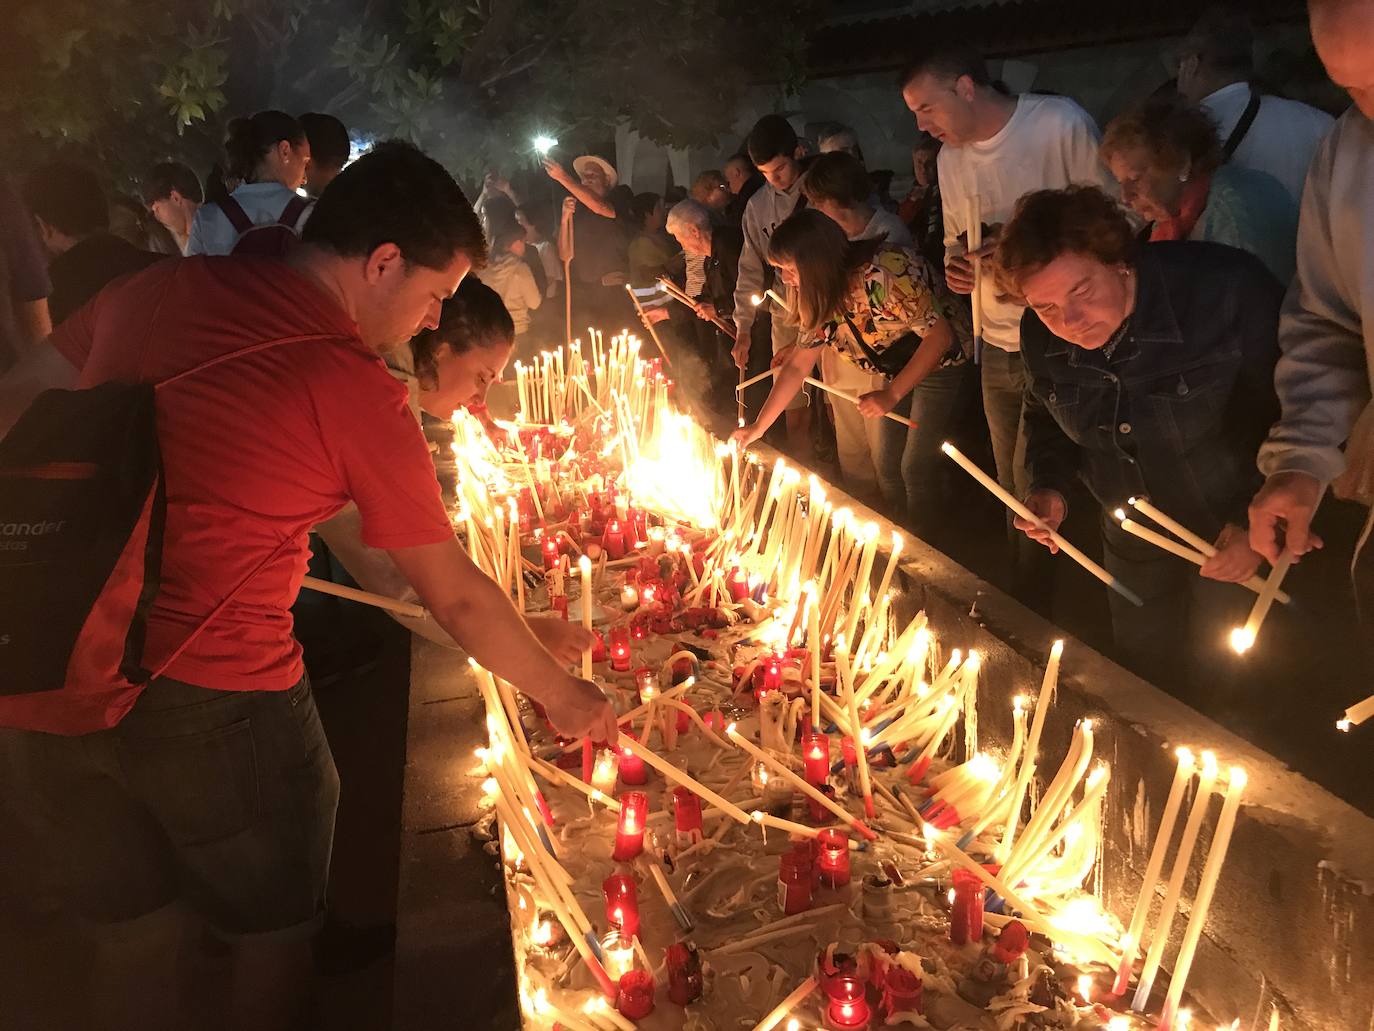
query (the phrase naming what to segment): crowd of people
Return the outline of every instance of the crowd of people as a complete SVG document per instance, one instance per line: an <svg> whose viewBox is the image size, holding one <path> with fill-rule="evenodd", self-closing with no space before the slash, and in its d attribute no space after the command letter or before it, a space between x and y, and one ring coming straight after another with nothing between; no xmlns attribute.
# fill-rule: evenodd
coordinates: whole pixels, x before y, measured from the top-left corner
<svg viewBox="0 0 1374 1031"><path fill-rule="evenodd" d="M232 945L234 1027L294 1027L322 919L338 782L290 615L314 529L364 587L416 597L434 616L425 633L455 643L545 706L555 727L571 736L614 737L614 714L598 687L566 671L587 640L577 625L524 618L469 560L450 529L419 420L466 406L483 419L488 390L510 367L562 342L566 326L626 327L638 314L699 409L744 447L766 436L805 464L833 451L846 489L925 537L952 520L939 444L969 422L981 426L996 478L1038 517L1007 520L1008 581L1021 600L1044 609L1056 529L1083 485L1099 508L1104 564L1144 605L1110 596L1118 654L1130 667L1183 694L1251 596L1237 586L1264 566L1321 546L1309 526L1324 493L1374 502L1374 329L1364 324L1374 242L1374 6L1363 0L1311 0L1311 37L1329 75L1355 102L1339 119L1250 86L1252 38L1243 18L1209 14L1181 44L1177 86L1121 113L1103 129L1069 97L1008 93L977 52L954 40L915 54L894 87L915 119L911 192L892 198L891 176L868 168L856 132L835 124L808 141L779 113L759 118L736 155L665 194L632 191L603 156L543 161L562 202L523 198L507 176L489 172L473 204L447 170L410 145L388 141L350 163L350 134L333 116L265 111L229 123L223 163L205 182L179 162L149 168L137 220L80 164L51 162L0 193L0 404L0 465L34 421L29 405L50 388L156 384L156 432L165 496L160 577L124 681L0 696L0 767L18 822L67 904L101 927L93 996L109 1026L167 1026L177 928L170 909L182 897ZM1124 532L1111 513L1140 495L1215 545L1200 571ZM1374 636L1374 560L1363 547L1351 563L1367 639ZM769 371L737 423L737 382ZM690 309L662 291L664 276L696 301ZM808 388L811 379L858 398L857 405Z"/></svg>

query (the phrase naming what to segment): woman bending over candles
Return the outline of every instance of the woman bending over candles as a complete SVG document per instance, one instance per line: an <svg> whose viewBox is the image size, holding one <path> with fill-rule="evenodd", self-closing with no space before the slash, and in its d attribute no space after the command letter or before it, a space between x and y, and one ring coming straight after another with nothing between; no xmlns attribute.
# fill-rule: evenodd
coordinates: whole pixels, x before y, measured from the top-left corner
<svg viewBox="0 0 1374 1031"><path fill-rule="evenodd" d="M1137 243L1132 226L1116 202L1094 186L1032 192L1021 199L997 246L997 272L1003 288L1026 300L1020 338L1029 381L1026 406L1027 462L1031 488L1024 503L1054 530L1066 517L1072 480L1081 479L1103 507L1104 564L1109 571L1146 601L1143 609L1110 595L1116 649L1136 672L1173 691L1185 686L1189 669L1199 673L1226 651L1226 631L1250 595L1233 585L1255 574L1261 557L1249 548L1245 526L1247 501L1258 483L1255 454L1279 411L1273 385L1281 286L1256 257L1230 247L1202 242ZM1219 552L1200 569L1125 532L1112 516L1134 496L1143 496L1179 523L1215 543ZM1017 527L1055 551L1045 532L1018 518Z"/></svg>
<svg viewBox="0 0 1374 1031"><path fill-rule="evenodd" d="M796 292L801 345L774 358L778 369L770 394L757 420L733 436L743 447L762 436L799 392L826 346L863 371L881 374L887 386L861 394L859 408L864 417L881 421L876 460L879 485L886 503L919 533L929 533L939 508L934 492L940 445L955 412L967 371L966 358L934 298L930 268L916 252L875 239L850 241L838 224L819 212L807 208L784 221L773 233L767 257L784 283ZM889 411L914 420L915 429L882 417Z"/></svg>

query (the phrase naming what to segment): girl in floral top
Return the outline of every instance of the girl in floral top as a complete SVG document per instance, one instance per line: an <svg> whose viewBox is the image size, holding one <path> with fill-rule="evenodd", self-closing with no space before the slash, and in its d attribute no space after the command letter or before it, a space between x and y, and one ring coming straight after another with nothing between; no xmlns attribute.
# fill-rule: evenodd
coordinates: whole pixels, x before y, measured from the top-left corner
<svg viewBox="0 0 1374 1031"><path fill-rule="evenodd" d="M929 529L938 510L933 481L941 444L961 397L968 363L935 297L930 269L916 252L877 240L850 241L832 219L807 208L784 221L772 234L768 255L793 299L799 346L774 358L777 371L770 394L756 422L739 430L734 437L743 446L761 437L813 373L823 346L833 347L840 356L867 371L886 377L887 387L861 395L859 411L879 425L876 457L879 484L889 508L920 531ZM916 429L882 418L888 411L913 419Z"/></svg>

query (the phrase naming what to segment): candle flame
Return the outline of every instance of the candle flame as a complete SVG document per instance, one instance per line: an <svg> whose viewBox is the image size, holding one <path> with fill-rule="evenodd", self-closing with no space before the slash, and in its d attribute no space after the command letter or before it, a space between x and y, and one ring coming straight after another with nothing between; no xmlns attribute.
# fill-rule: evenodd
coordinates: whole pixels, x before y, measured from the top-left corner
<svg viewBox="0 0 1374 1031"><path fill-rule="evenodd" d="M1115 519L1119 522L1124 523L1127 518L1127 514L1123 508L1118 507L1112 513Z"/></svg>
<svg viewBox="0 0 1374 1031"><path fill-rule="evenodd" d="M1204 774L1215 778L1219 768L1216 754L1210 751L1203 751L1201 755Z"/></svg>
<svg viewBox="0 0 1374 1031"><path fill-rule="evenodd" d="M1347 718L1343 718L1335 722L1338 730L1348 733L1350 730L1353 722Z"/></svg>
<svg viewBox="0 0 1374 1031"><path fill-rule="evenodd" d="M1093 979L1091 975L1085 974L1078 975L1076 987L1078 993L1085 1003L1089 1003L1092 1001L1093 987Z"/></svg>
<svg viewBox="0 0 1374 1031"><path fill-rule="evenodd" d="M1230 633L1230 645L1237 654L1246 654L1255 643L1255 634L1246 627L1236 627Z"/></svg>
<svg viewBox="0 0 1374 1031"><path fill-rule="evenodd" d="M1228 770L1229 782L1232 787L1239 789L1243 789L1248 783L1248 776L1244 768L1233 766Z"/></svg>

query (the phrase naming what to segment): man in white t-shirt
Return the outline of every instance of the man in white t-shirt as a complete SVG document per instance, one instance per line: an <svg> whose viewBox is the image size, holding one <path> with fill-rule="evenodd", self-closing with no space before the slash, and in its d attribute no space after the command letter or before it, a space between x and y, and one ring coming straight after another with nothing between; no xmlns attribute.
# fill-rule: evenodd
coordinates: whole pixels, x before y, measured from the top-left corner
<svg viewBox="0 0 1374 1031"><path fill-rule="evenodd" d="M1180 95L1206 110L1217 124L1219 139L1233 150L1228 161L1240 167L1269 173L1283 185L1296 203L1301 201L1303 184L1315 150L1334 124L1331 116L1306 104L1270 95L1260 96L1249 83L1253 73L1253 28L1248 15L1237 9L1215 7L1206 11L1178 47L1179 64L1177 82ZM1248 127L1242 124L1253 96L1259 104Z"/></svg>
<svg viewBox="0 0 1374 1031"><path fill-rule="evenodd" d="M983 243L973 260L988 256L1000 226L1008 221L1020 197L1036 190L1061 188L1072 183L1094 183L1115 194L1116 186L1098 158L1099 133L1090 115L1068 98L1032 95L1010 96L994 87L981 54L960 43L931 47L907 66L900 79L903 98L921 130L943 143L937 162L939 188L943 202L947 284L956 293L972 294L975 279L966 244L972 201L976 198ZM983 399L999 483L1021 497L1026 493L1025 436L1022 415L1025 375L1020 356L1020 324L1025 305L999 294L990 274L982 274L975 303L981 305L982 324L981 373ZM1012 590L1021 601L1045 611L1049 582L1043 559L1017 541Z"/></svg>

